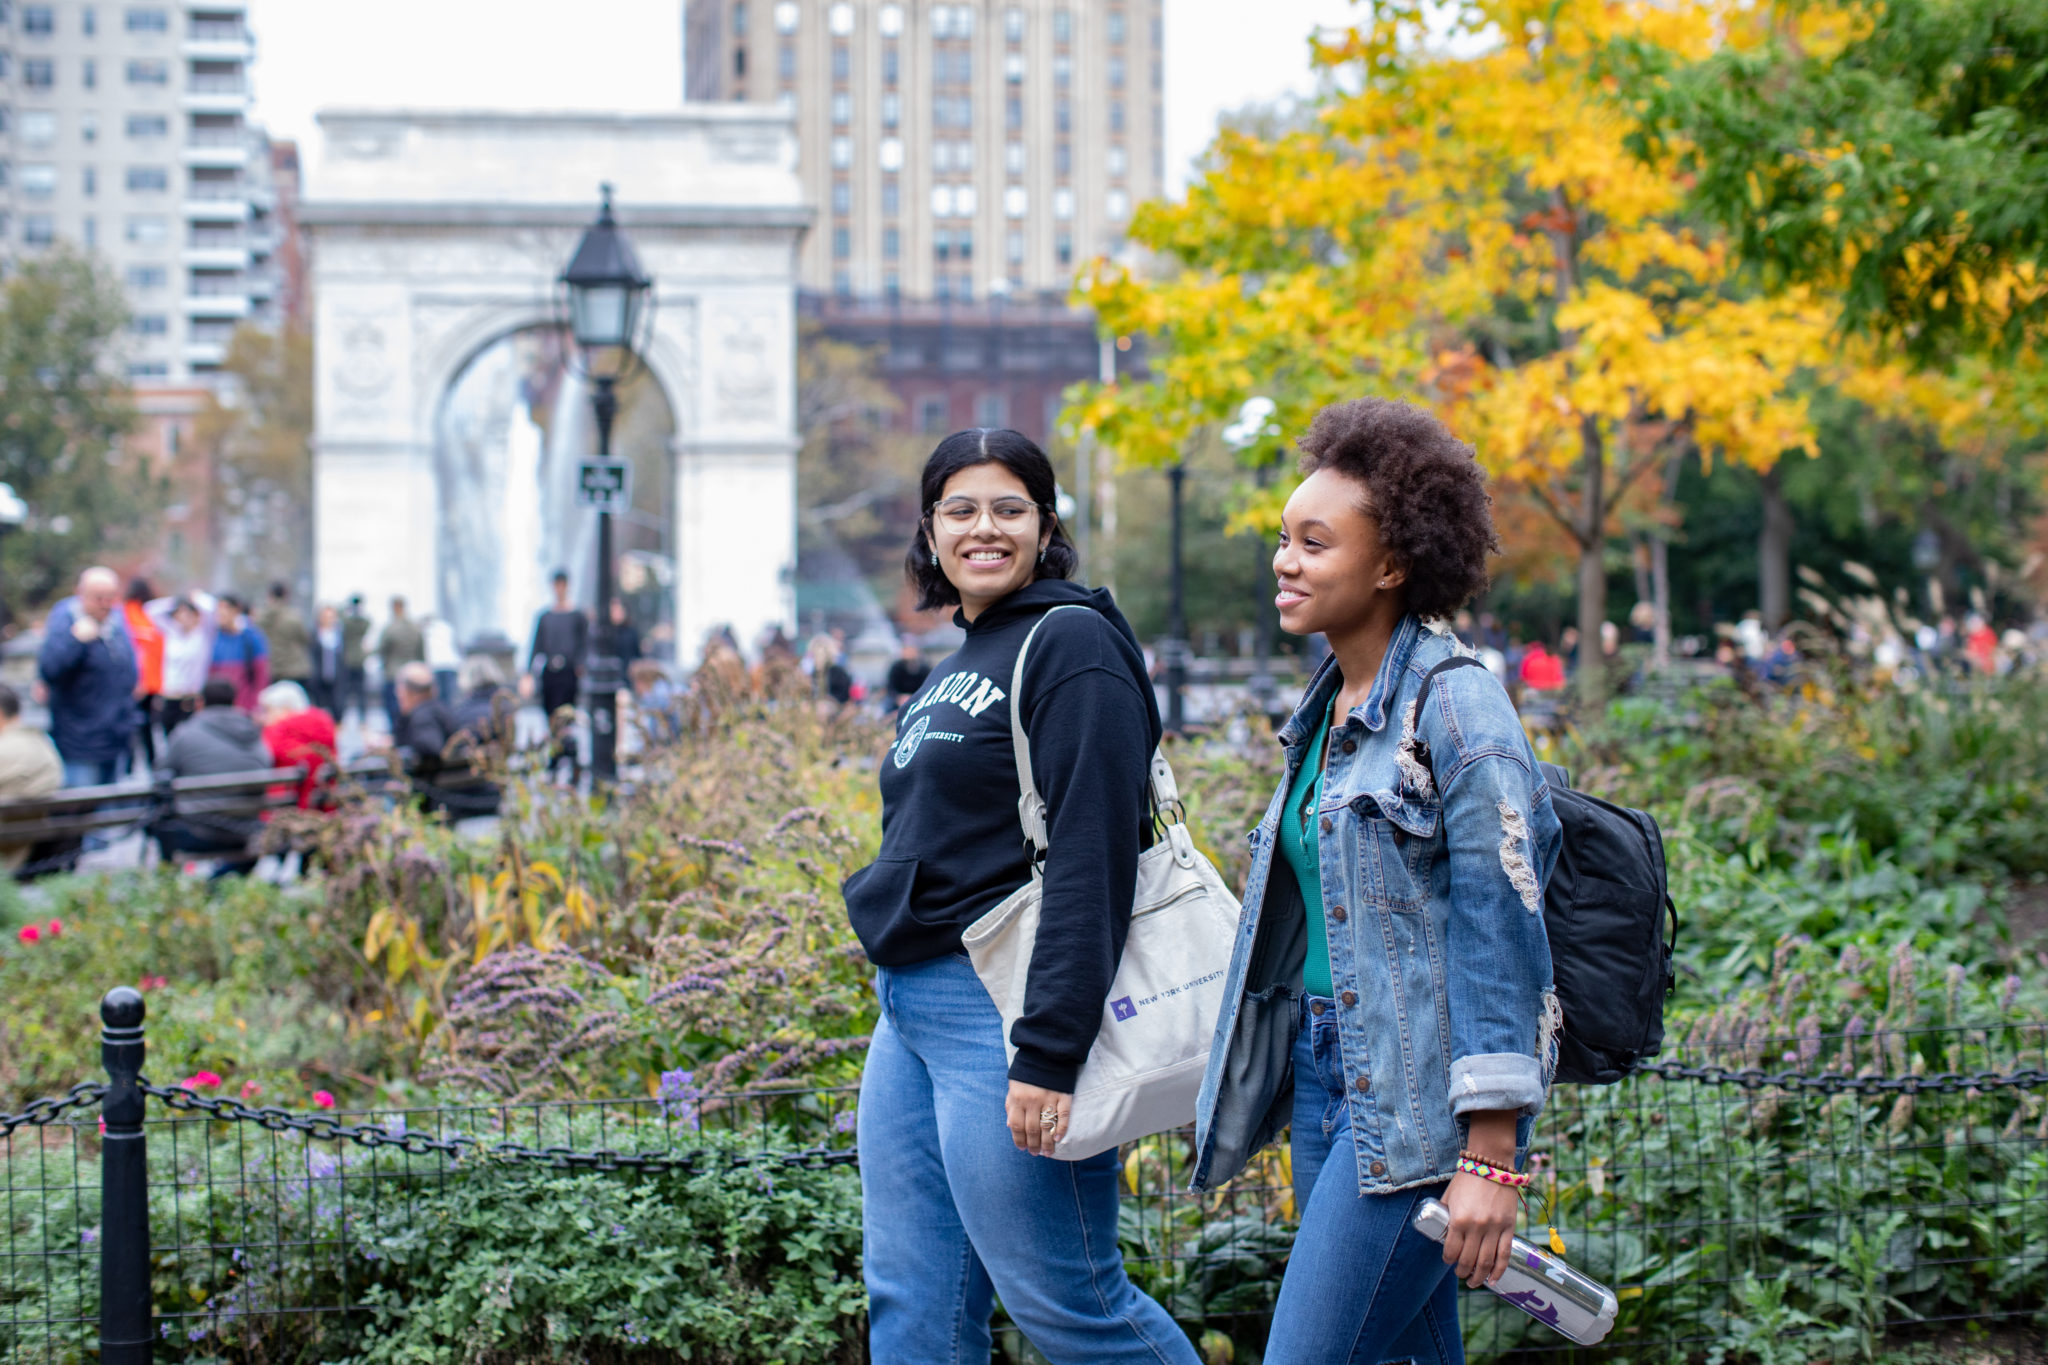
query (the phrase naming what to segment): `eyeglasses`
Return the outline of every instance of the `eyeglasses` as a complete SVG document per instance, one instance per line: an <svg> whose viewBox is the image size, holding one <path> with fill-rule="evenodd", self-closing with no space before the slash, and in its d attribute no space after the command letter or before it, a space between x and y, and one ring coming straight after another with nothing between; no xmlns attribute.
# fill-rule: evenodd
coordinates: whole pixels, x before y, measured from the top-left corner
<svg viewBox="0 0 2048 1365"><path fill-rule="evenodd" d="M1040 511L1039 505L1027 500L1010 497L998 498L986 506L972 499L957 496L934 504L927 511L932 524L954 534L966 534L978 526L986 509L998 531L1022 530L1027 518Z"/></svg>

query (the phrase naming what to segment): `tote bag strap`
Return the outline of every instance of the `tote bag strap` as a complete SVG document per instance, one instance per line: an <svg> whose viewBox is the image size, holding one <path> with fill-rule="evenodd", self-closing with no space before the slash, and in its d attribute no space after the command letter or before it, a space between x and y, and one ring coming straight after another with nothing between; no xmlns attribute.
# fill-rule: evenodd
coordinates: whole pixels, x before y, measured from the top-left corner
<svg viewBox="0 0 2048 1365"><path fill-rule="evenodd" d="M1090 610L1078 604L1065 604L1048 609L1034 624L1015 660L1010 691L1010 725L1020 793L1019 804L1020 823L1033 852L1034 871L1049 849L1044 800L1036 788L1032 772L1030 743L1021 719L1021 697L1028 654L1038 632L1050 616L1061 610ZM1151 797L1156 812L1175 812L1175 823L1181 810L1176 779L1163 751L1155 749L1150 770Z"/></svg>

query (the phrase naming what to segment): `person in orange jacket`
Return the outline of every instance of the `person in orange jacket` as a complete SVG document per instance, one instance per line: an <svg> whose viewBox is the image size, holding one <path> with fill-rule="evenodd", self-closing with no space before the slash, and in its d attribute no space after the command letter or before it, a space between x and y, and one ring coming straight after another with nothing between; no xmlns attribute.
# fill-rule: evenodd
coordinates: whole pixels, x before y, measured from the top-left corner
<svg viewBox="0 0 2048 1365"><path fill-rule="evenodd" d="M136 730L145 765L153 769L156 756L155 734L153 727L155 700L163 690L165 641L163 633L146 608L155 595L146 578L136 577L128 585L122 610L136 658L138 677L135 693L137 711Z"/></svg>

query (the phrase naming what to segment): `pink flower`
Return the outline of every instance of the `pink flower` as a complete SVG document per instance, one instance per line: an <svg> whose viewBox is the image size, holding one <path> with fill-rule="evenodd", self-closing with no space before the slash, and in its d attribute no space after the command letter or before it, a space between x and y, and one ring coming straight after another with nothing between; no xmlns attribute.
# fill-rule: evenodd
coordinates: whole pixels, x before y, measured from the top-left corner
<svg viewBox="0 0 2048 1365"><path fill-rule="evenodd" d="M139 989L145 990L167 986L167 978L161 975L152 975L144 974L140 979L138 985Z"/></svg>
<svg viewBox="0 0 2048 1365"><path fill-rule="evenodd" d="M37 926L31 924L22 927L18 934L19 941L25 944L33 944L39 941L42 935Z"/></svg>
<svg viewBox="0 0 2048 1365"><path fill-rule="evenodd" d="M222 1079L218 1074L208 1071L200 1071L180 1083L180 1087L189 1090L194 1090L202 1088L216 1088L222 1084Z"/></svg>
<svg viewBox="0 0 2048 1365"><path fill-rule="evenodd" d="M330 1092L323 1090L314 1092L313 1101L315 1107L324 1110L334 1109L336 1101L334 1097Z"/></svg>
<svg viewBox="0 0 2048 1365"><path fill-rule="evenodd" d="M45 931L49 937L54 938L60 937L65 929L61 919L53 919L48 924Z"/></svg>
<svg viewBox="0 0 2048 1365"><path fill-rule="evenodd" d="M250 1100L260 1095L262 1091L261 1085L253 1080L244 1081L240 1091L241 1099Z"/></svg>

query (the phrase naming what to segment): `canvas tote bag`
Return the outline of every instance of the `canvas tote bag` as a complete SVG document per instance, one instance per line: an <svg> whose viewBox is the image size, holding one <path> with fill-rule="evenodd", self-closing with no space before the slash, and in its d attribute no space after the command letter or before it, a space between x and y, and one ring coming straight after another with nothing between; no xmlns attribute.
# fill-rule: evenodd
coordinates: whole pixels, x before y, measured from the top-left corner
<svg viewBox="0 0 2048 1365"><path fill-rule="evenodd" d="M1144 1136L1192 1123L1222 1000L1240 906L1210 862L1196 850L1184 821L1174 776L1163 753L1154 751L1150 785L1161 837L1140 855L1131 924L1119 967L1103 1008L1100 1030L1077 1080L1067 1134L1054 1153L1058 1159L1077 1161ZM1023 1010L1027 978L1040 922L1043 860L1048 848L1045 803L1036 789L1019 706L1028 649L1046 618L1060 610L1088 610L1076 605L1052 608L1035 623L1016 659L1010 693L1011 729L1020 789L1019 815L1034 852L1031 880L964 931L962 942L1001 1016L1006 1053L1014 1060L1010 1031Z"/></svg>

